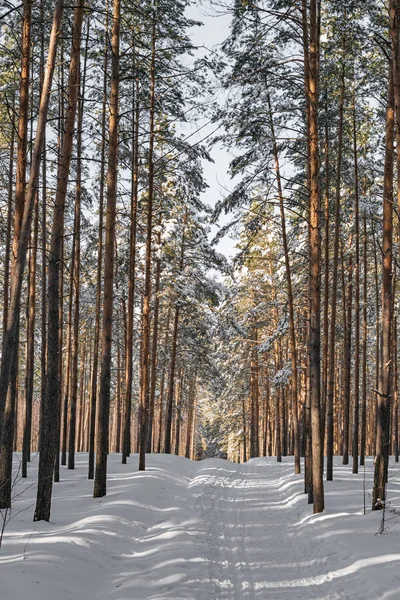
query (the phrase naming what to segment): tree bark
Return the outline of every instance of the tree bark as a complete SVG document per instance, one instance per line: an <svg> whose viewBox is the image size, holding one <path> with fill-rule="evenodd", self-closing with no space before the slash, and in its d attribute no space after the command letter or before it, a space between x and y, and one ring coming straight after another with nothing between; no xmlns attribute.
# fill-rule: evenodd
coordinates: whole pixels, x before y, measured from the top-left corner
<svg viewBox="0 0 400 600"><path fill-rule="evenodd" d="M11 277L13 278L15 269L24 211L26 179L29 108L30 62L31 24L32 0L25 0L23 5L21 70L19 108L17 156L15 195L14 226L12 249ZM5 396L0 398L0 508L11 508L12 468L12 460L14 436L16 402L18 361L20 316L18 311L15 324L15 337L10 356L3 355L3 363L10 361L10 385L8 390L4 390ZM3 352L9 352L4 343L6 339L3 332ZM5 400L4 425L2 415L2 405Z"/></svg>
<svg viewBox="0 0 400 600"><path fill-rule="evenodd" d="M382 276L382 314L380 372L380 377L377 406L377 429L373 492L372 497L372 510L383 508L386 498L386 486L388 470L390 406L392 363L391 343L392 323L392 249L393 221L393 169L394 147L394 90L393 61L396 62L396 58L398 42L398 25L399 11L398 0L390 0L390 31L393 41L393 56L389 63L388 96L386 114L386 128L384 178L383 209Z"/></svg>
<svg viewBox="0 0 400 600"><path fill-rule="evenodd" d="M175 310L173 331L170 369L168 391L166 407L167 411L166 419L165 432L164 452L167 454L171 454L172 416L175 378L175 374L177 351L178 334L180 310L180 306L179 302L176 302ZM183 272L184 265L185 237L188 214L187 210L186 210L183 222L180 258L179 265L179 272Z"/></svg>
<svg viewBox="0 0 400 600"><path fill-rule="evenodd" d="M399 31L400 9L400 1L396 0L392 8L394 10L392 32L393 53L394 59L393 63L394 73L394 89L395 111L396 135L397 191L397 207L398 215L400 215L400 48ZM395 461L399 462L398 426L398 376L397 369L395 366L395 389L394 424L395 429L394 446ZM397 229L398 235L398 243L400 243L400 218L398 218L398 225ZM397 351L396 329L394 335L395 340L394 347ZM397 352L394 353L396 363L397 365ZM394 290L392 295L395 297Z"/></svg>
<svg viewBox="0 0 400 600"><path fill-rule="evenodd" d="M39 447L40 451L38 479L37 499L34 517L34 521L44 520L49 522L50 516L54 464L58 443L59 404L61 391L60 383L60 365L61 353L59 329L60 323L60 290L59 285L62 242L64 234L64 214L72 150L76 111L78 98L79 64L82 26L84 15L84 0L80 0L74 11L72 30L72 44L69 70L68 91L68 105L65 129L62 142L61 156L58 171L58 178L53 220L51 246L48 275L48 316L46 389L41 412L41 422Z"/></svg>
<svg viewBox="0 0 400 600"><path fill-rule="evenodd" d="M33 232L32 246L29 259L29 291L27 337L26 378L25 376L25 412L22 453L22 477L27 477L27 464L32 459L30 454L31 448L32 416L33 390L34 386L35 346L36 299L36 278L37 256L38 236L39 214L39 198L37 193L36 197L35 216Z"/></svg>
<svg viewBox="0 0 400 600"><path fill-rule="evenodd" d="M9 300L10 268L11 246L12 216L14 172L14 161L15 139L15 118L13 118L11 125L10 154L9 161L8 184L7 222L6 229L6 239L4 263L3 305L2 333L4 341L5 334L7 327ZM13 115L14 115L15 101L15 95L13 98Z"/></svg>
<svg viewBox="0 0 400 600"><path fill-rule="evenodd" d="M137 215L138 199L139 152L139 82L138 77L135 78L133 90L132 125L133 148L132 149L131 204L130 227L130 242L129 247L130 251L129 264L128 299L125 366L126 370L126 386L125 397L123 442L122 453L122 463L125 464L131 450L130 430L131 424L132 387L133 375L133 339L134 317L136 262Z"/></svg>
<svg viewBox="0 0 400 600"><path fill-rule="evenodd" d="M345 89L345 64L343 56L341 67L341 81L339 105L338 143L336 171L335 194L335 206L334 225L335 229L333 255L332 278L332 294L330 327L328 357L327 392L326 410L327 416L327 463L326 480L333 481L334 430L334 412L335 370L335 354L337 299L340 228L341 178L342 161L343 133L344 97ZM344 35L342 41L343 55L344 55L346 44Z"/></svg>
<svg viewBox="0 0 400 600"><path fill-rule="evenodd" d="M103 230L104 208L104 198L106 131L107 89L108 55L108 0L106 1L106 20L104 36L104 66L103 89L101 131L101 154L100 173L99 198L98 250L97 259L96 290L96 301L95 324L93 358L90 394L89 440L88 475L89 480L94 478L95 454L95 435L97 404L98 364L100 340L101 308L101 299L102 283L101 279L103 256Z"/></svg>
<svg viewBox="0 0 400 600"><path fill-rule="evenodd" d="M250 360L250 390L251 410L250 433L250 458L259 456L259 401L258 378L258 357L257 334L257 324L254 323L252 338L254 340L254 344L252 344Z"/></svg>
<svg viewBox="0 0 400 600"><path fill-rule="evenodd" d="M144 285L143 308L142 314L143 330L142 350L141 357L142 365L141 372L142 376L141 381L141 409L139 455L139 470L145 470L145 456L147 444L147 431L149 415L150 368L150 311L151 287L152 244L154 177L155 107L155 68L156 46L156 25L155 14L153 14L152 35L152 42L150 76L150 131L149 152L148 185L147 213L146 236L145 277Z"/></svg>
<svg viewBox="0 0 400 600"><path fill-rule="evenodd" d="M291 352L291 393L293 422L295 475L301 473L300 464L300 445L298 415L298 391L297 362L297 351L296 336L294 314L294 303L290 261L288 244L286 230L286 221L281 178L278 149L276 140L273 116L271 106L270 98L268 95L268 104L270 116L270 123L276 174L281 223L282 238L285 262L286 280L288 297L289 319L290 344Z"/></svg>
<svg viewBox="0 0 400 600"><path fill-rule="evenodd" d="M343 295L344 301L343 309L344 321L344 384L343 407L343 457L342 464L347 465L349 461L349 435L350 413L351 377L352 323L352 317L353 287L352 282L353 268L352 255L350 254L348 271L349 271L347 287L347 295L344 281L345 265L343 255L342 256ZM351 253L351 241L348 247Z"/></svg>
<svg viewBox="0 0 400 600"><path fill-rule="evenodd" d="M165 383L165 373L166 367L163 363L162 370L160 387L159 402L159 413L158 424L159 422L158 432L157 453L161 453L162 444L163 422L164 389ZM171 318L171 304L169 304L167 314L166 325L165 329L164 350L165 357L167 355L169 342L170 316Z"/></svg>
<svg viewBox="0 0 400 600"><path fill-rule="evenodd" d="M323 448L325 448L326 437L327 405L328 371L329 330L329 305L330 297L329 290L330 268L330 178L329 132L328 112L326 106L325 123L325 192L324 215L325 222L324 239L324 294L323 317L323 336L322 365L322 408L321 412L322 420L321 427Z"/></svg>
<svg viewBox="0 0 400 600"><path fill-rule="evenodd" d="M318 130L318 55L319 33L317 25L317 0L310 0L310 57L309 80L310 128L309 132L310 140L310 270L311 277L310 348L311 423L312 436L313 506L314 514L324 511L323 464L323 451L321 441L321 432L320 363L320 290L321 268L321 248L319 216L320 210L319 185Z"/></svg>
<svg viewBox="0 0 400 600"><path fill-rule="evenodd" d="M356 115L356 102L354 96L353 107L353 143L354 165L355 203L355 304L354 309L355 315L354 366L354 405L353 428L352 451L352 459L353 463L352 468L353 473L358 473L359 449L359 409L360 365L360 236L359 213L359 198L358 159L357 138Z"/></svg>
<svg viewBox="0 0 400 600"><path fill-rule="evenodd" d="M154 294L155 298L154 305L153 330L151 360L151 382L150 387L149 414L147 436L147 452L150 453L152 448L152 440L155 405L155 398L157 374L157 360L159 315L160 301L159 295L161 270L161 258L157 256L156 265L155 285ZM160 248L161 242L161 233L158 232L157 240L158 248ZM161 224L161 216L160 218L160 226Z"/></svg>
<svg viewBox="0 0 400 600"><path fill-rule="evenodd" d="M119 61L120 13L120 0L113 0L112 51L112 68L110 98L109 145L107 184L107 201L106 234L104 253L104 279L102 349L99 401L97 419L96 468L94 486L94 497L101 497L106 496L107 460L109 428L111 369L111 360L113 305L114 262L117 178L118 121L119 99Z"/></svg>
<svg viewBox="0 0 400 600"><path fill-rule="evenodd" d="M82 82L80 86L80 98L78 104L77 136L76 149L76 169L75 203L74 212L73 251L74 268L73 266L73 296L74 300L73 315L73 340L71 360L71 392L69 406L69 428L68 469L74 469L75 465L76 433L76 418L78 391L78 368L79 346L80 330L79 332L80 314L80 286L81 232L81 206L82 184L82 139L84 107L87 64L87 58L90 28L88 20L87 27Z"/></svg>
<svg viewBox="0 0 400 600"><path fill-rule="evenodd" d="M366 215L364 212L363 219L363 266L364 270L363 277L363 333L362 356L362 387L361 410L361 429L360 452L360 465L364 467L365 461L367 426L367 311L368 293L367 260L367 226Z"/></svg>

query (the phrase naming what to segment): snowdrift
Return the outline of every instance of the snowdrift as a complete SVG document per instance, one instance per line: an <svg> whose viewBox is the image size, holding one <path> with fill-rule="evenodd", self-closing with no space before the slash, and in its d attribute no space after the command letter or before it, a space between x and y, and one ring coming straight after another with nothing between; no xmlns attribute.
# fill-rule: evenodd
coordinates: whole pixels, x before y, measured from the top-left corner
<svg viewBox="0 0 400 600"><path fill-rule="evenodd" d="M303 492L303 477L293 475L292 457L279 464L272 458L254 459L241 466L216 458L195 463L175 456L157 455L148 456L146 472L137 472L137 456L131 456L128 465L122 465L120 455L109 455L108 495L101 499L92 499L92 483L87 480L87 454L78 454L75 472L62 467L61 482L54 486L51 523L33 523L37 458L33 457L28 479L17 483L11 521L7 523L0 555L0 600L7 600L104 600L178 600L327 599L400 600L400 516L387 510L387 535L375 535L379 528L382 513L371 513L369 495L372 485L372 460L368 459L366 471L366 493L367 515L363 515L363 471L354 475L336 459L334 481L326 484L326 511L314 516ZM400 474L393 462L390 486L391 507L400 506Z"/></svg>

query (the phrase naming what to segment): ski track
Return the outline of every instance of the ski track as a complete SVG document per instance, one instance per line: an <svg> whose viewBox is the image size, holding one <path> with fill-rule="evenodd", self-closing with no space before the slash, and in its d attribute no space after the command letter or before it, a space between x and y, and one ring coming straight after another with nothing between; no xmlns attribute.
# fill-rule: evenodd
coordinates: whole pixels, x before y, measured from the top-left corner
<svg viewBox="0 0 400 600"><path fill-rule="evenodd" d="M195 501L195 506L200 508L204 520L207 524L206 549L208 561L209 576L213 586L213 598L220 600L231 598L247 600L254 600L251 570L248 554L246 540L247 533L246 528L244 496L238 491L246 487L247 476L245 472L237 481L229 473L230 469L224 469L220 467L215 469L215 473L208 476L206 482L202 484L201 489ZM232 495L232 490L236 492Z"/></svg>
<svg viewBox="0 0 400 600"><path fill-rule="evenodd" d="M391 584L396 583L397 589L385 593L400 599L400 577L393 577L393 564L400 565L400 554L388 554L353 561L343 550L343 540L335 547L335 538L317 534L332 519L358 520L358 528L361 522L359 512L357 517L348 512L312 516L312 508L305 505L302 477L293 478L291 463L279 464L261 459L254 459L242 465L210 460L191 484L196 489L195 508L208 526L205 541L209 579L212 585L201 598L212 600L336 600L359 599L376 600L379 596L378 588L362 575L367 568L384 568L391 571ZM370 544L378 540L375 536L366 542Z"/></svg>
<svg viewBox="0 0 400 600"><path fill-rule="evenodd" d="M304 556L311 556L316 553L307 540L301 540L301 545L297 548L295 531L291 531L299 514L292 510L292 523L288 513L293 504L287 501L287 486L283 483L285 476L266 480L265 464L253 461L245 465L209 466L204 469L202 476L194 479L194 485L199 488L195 502L195 509L200 509L202 518L207 523L206 552L208 559L209 578L213 585L206 598L218 600L255 600L263 598L312 598L308 596L299 595L299 590L307 584L312 588L326 561L319 561L319 568L312 560L304 561ZM292 502L301 497L304 502L304 496L299 494L292 498ZM288 474L291 467L279 467ZM285 536L285 530L289 529L289 537ZM282 575L286 583L281 585ZM308 578L303 578L306 569Z"/></svg>
<svg viewBox="0 0 400 600"><path fill-rule="evenodd" d="M136 457L132 456L129 465L120 466L120 456L110 455L108 493L105 498L95 500L91 497L92 483L85 480L87 456L79 457L75 472L62 470L62 483L55 485L51 524L31 522L32 501L35 496L35 473L33 468L17 506L18 511L8 526L0 554L0 600L21 600L28 588L31 600L212 600L397 600L400 596L400 528L397 521L391 536L375 536L381 514L361 515L362 475L354 476L337 462L335 469L335 481L326 485L326 512L314 516L303 492L303 476L294 476L292 459L288 458L279 464L273 459L253 459L241 465L218 459L193 462L176 456L149 455L146 472L137 472ZM392 498L400 504L400 480L392 483ZM372 480L372 464L370 460L368 476Z"/></svg>

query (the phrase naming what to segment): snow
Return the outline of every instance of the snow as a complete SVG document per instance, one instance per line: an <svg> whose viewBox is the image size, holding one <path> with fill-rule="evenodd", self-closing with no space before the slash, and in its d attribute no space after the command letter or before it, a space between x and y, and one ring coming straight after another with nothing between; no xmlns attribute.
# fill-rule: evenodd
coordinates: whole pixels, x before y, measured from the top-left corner
<svg viewBox="0 0 400 600"><path fill-rule="evenodd" d="M368 459L366 471L367 514L363 516L363 472L356 476L336 458L335 481L326 483L326 511L314 516L303 492L303 477L293 475L292 457L278 464L275 458L257 458L241 466L218 458L195 462L180 457L160 455L147 456L147 472L137 472L137 456L130 457L128 465L122 465L120 455L109 455L108 495L101 499L92 499L92 483L86 479L87 455L78 454L76 471L61 470L62 481L54 486L51 523L32 523L37 460L34 456L28 479L18 483L12 518L7 525L0 554L0 600L56 600L71 599L78 600L180 600L349 599L394 600L400 598L400 517L387 510L387 535L377 535L382 513L370 511L369 493L372 485L372 459ZM393 462L389 495L393 507L400 505L400 475Z"/></svg>

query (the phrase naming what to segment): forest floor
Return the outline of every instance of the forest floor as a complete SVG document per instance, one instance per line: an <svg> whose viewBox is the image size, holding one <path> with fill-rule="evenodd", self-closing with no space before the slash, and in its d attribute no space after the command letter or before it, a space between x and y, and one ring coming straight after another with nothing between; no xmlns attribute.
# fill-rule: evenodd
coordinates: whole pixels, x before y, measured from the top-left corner
<svg viewBox="0 0 400 600"><path fill-rule="evenodd" d="M377 535L382 513L371 513L369 495L372 484L372 458L366 463L367 515L363 514L363 473L352 475L350 465L345 467L336 459L335 481L326 484L326 511L314 516L303 492L303 477L293 475L292 457L279 464L272 458L253 459L242 466L215 458L195 463L175 456L153 455L147 458L147 472L137 472L137 456L130 457L128 465L121 465L121 455L109 455L108 495L101 499L92 499L92 483L86 479L87 454L78 454L75 471L61 470L62 481L54 486L51 523L33 523L37 457L33 458L28 479L18 481L12 517L6 527L0 555L0 600L143 600L256 600L273 599L298 600L329 599L398 600L400 596L400 517L387 510L387 535ZM390 496L392 509L400 505L400 470L394 462L391 467Z"/></svg>

